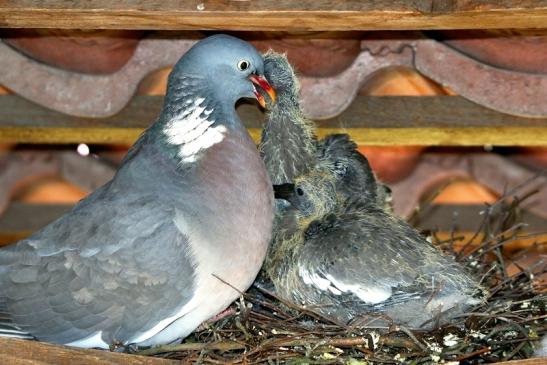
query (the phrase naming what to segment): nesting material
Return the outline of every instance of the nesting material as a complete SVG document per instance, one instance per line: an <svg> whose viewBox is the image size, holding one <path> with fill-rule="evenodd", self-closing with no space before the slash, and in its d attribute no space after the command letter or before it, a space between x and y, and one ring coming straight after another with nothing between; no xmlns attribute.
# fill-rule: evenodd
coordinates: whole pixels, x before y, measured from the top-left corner
<svg viewBox="0 0 547 365"><path fill-rule="evenodd" d="M482 215L482 223L471 243L462 242L455 236L447 242L440 242L432 235L433 241L452 254L480 279L490 292L487 301L447 324L430 331L411 330L395 324L388 328L368 328L356 320L348 325L334 323L313 313L313 308L301 308L281 301L268 291L254 287L230 307L229 314L222 319L202 327L181 344L149 349L139 353L208 364L234 363L349 364L428 364L432 363L477 364L528 358L532 356L547 328L547 283L544 279L547 272L547 264L540 260L512 276L507 275L507 262L503 253L505 245L521 238L529 239L535 236L524 232L525 224L518 221L520 196L525 198L531 194L529 182L508 193L495 204L484 208ZM456 244L463 249L453 251Z"/></svg>

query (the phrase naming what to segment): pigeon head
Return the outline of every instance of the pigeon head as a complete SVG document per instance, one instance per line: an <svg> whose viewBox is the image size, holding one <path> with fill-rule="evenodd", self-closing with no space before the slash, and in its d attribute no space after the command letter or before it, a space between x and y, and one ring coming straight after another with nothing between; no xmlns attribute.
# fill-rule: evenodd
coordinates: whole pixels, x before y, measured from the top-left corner
<svg viewBox="0 0 547 365"><path fill-rule="evenodd" d="M337 193L341 199L362 198L364 202L379 203L383 206L388 199L390 191L388 187L377 182L375 175L367 159L362 154L357 151L357 145L351 140L347 134L335 134L327 137L322 141L319 148L318 167L327 170L331 174L334 179Z"/></svg>
<svg viewBox="0 0 547 365"><path fill-rule="evenodd" d="M175 66L169 77L168 94L176 95L181 84L180 79L187 77L194 77L202 80L203 85L207 85L206 92L212 94L219 100L229 105L234 105L240 98L256 98L264 108L265 102L263 95L257 91L255 84L264 90L275 101L275 92L268 82L264 77L264 66L262 57L254 47L247 42L231 36L221 34L206 38L198 42L189 50L184 55ZM196 90L204 87L202 85L195 85Z"/></svg>
<svg viewBox="0 0 547 365"><path fill-rule="evenodd" d="M299 99L299 91L300 87L295 73L286 56L282 54L271 51L269 51L263 55L264 61L264 75L271 85L276 91L277 97L281 100L297 104ZM270 97L267 104L269 109L272 105L273 101Z"/></svg>
<svg viewBox="0 0 547 365"><path fill-rule="evenodd" d="M322 170L314 170L309 173L302 175L295 179L294 184L283 184L274 186L275 197L278 199L283 199L288 201L299 217L304 223L318 219L333 211L337 203L337 197L334 182L331 175Z"/></svg>

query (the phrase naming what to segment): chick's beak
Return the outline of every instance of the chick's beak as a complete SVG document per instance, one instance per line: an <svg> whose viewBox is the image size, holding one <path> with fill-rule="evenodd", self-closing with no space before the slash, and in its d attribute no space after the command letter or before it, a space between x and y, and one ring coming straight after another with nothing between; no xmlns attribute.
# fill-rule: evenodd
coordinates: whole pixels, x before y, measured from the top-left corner
<svg viewBox="0 0 547 365"><path fill-rule="evenodd" d="M293 197L294 193L294 184L290 183L283 183L285 184L273 185L274 195L275 199L281 199L286 200L290 202L290 199Z"/></svg>
<svg viewBox="0 0 547 365"><path fill-rule="evenodd" d="M254 74L249 75L249 79L253 84L257 85L267 92L270 98L272 103L275 103L276 95L275 91L264 77ZM266 107L266 103L263 95L255 89L254 92L256 98L261 106L264 108Z"/></svg>

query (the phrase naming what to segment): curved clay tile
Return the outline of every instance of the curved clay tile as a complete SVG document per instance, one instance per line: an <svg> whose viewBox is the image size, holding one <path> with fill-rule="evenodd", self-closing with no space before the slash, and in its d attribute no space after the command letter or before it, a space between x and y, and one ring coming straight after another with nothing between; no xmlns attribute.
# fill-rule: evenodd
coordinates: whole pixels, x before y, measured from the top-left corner
<svg viewBox="0 0 547 365"><path fill-rule="evenodd" d="M547 32L543 30L536 31L516 30L471 30L467 31L449 31L435 32L443 38L443 42L455 48L461 52L482 62L493 66L516 71L538 73L547 73Z"/></svg>
<svg viewBox="0 0 547 365"><path fill-rule="evenodd" d="M428 40L416 42L415 47L416 53L414 66L420 72L443 85L447 86L463 97L482 105L506 113L526 117L540 117L547 116L547 106L545 102L547 95L547 74L533 74L502 69L479 62L439 42Z"/></svg>
<svg viewBox="0 0 547 365"><path fill-rule="evenodd" d="M260 39L254 39L250 41L262 52L272 49L277 52L285 53L293 66L300 75L315 77L326 77L335 76L350 66L361 51L360 44L360 33L354 32L331 33L323 32L313 33L309 35L265 32L259 32L255 35Z"/></svg>
<svg viewBox="0 0 547 365"><path fill-rule="evenodd" d="M141 31L117 30L94 30L90 31L53 29L14 29L2 31L1 35L3 41L27 55L39 61L55 67L77 72L96 74L108 74L118 71L133 55L140 40L145 34Z"/></svg>
<svg viewBox="0 0 547 365"><path fill-rule="evenodd" d="M335 76L322 78L305 76L301 78L303 107L308 117L316 119L326 119L340 114L353 100L357 92L371 75L381 69L394 66L413 67L426 76L452 89L462 96L487 107L510 114L532 117L547 117L547 74L535 74L505 70L481 63L437 41L426 39L412 39L410 40L364 40L361 44L362 50L350 67ZM0 42L0 68L12 71L0 73L0 82L15 92L44 106L69 114L87 117L105 117L113 115L123 108L132 97L140 80L153 70L171 65L193 44L195 40L161 39L148 38L140 42L133 57L118 71L110 75L90 75L60 70L38 63Z"/></svg>
<svg viewBox="0 0 547 365"><path fill-rule="evenodd" d="M139 44L132 58L118 71L109 75L91 75L65 71L41 64L21 54L0 42L0 68L12 70L0 73L0 83L9 88L16 93L41 105L71 115L86 117L105 117L114 115L124 107L132 97L141 79L154 70L174 64L178 58L196 42L194 40L144 39Z"/></svg>
<svg viewBox="0 0 547 365"><path fill-rule="evenodd" d="M537 189L538 193L525 200L520 206L543 218L547 218L547 207L544 203L547 199L547 176L538 174L508 159L493 153L449 153L432 151L423 153L418 163L412 173L400 182L391 185L394 210L397 214L406 218L411 216L423 197L433 189L451 180L460 179L473 180L488 188L499 196L503 195L508 189L512 189L527 181L531 181L523 190L527 192Z"/></svg>
<svg viewBox="0 0 547 365"><path fill-rule="evenodd" d="M30 154L28 153L16 153L8 151L1 154L0 157L0 214L6 209L12 196L15 192L16 188L29 181L46 176L56 176L58 169L58 165L57 161L53 160L46 155L39 153Z"/></svg>
<svg viewBox="0 0 547 365"><path fill-rule="evenodd" d="M18 192L14 200L25 203L38 204L75 204L86 196L87 193L58 177L54 177L46 179L41 179L25 186L24 190Z"/></svg>
<svg viewBox="0 0 547 365"><path fill-rule="evenodd" d="M21 187L39 179L50 177L58 177L71 183L83 190L88 192L96 189L111 179L115 171L114 166L102 162L96 158L79 156L75 151L37 151L28 150L24 151L4 151L0 156L0 216L7 207L14 193Z"/></svg>
<svg viewBox="0 0 547 365"><path fill-rule="evenodd" d="M538 171L543 169L547 171L547 147L539 146L532 147L522 147L512 148L506 155L507 157L524 165L525 166Z"/></svg>
<svg viewBox="0 0 547 365"><path fill-rule="evenodd" d="M412 173L419 161L422 151L426 148L423 146L360 146L359 151L365 155L376 173L379 179L388 184L399 182Z"/></svg>

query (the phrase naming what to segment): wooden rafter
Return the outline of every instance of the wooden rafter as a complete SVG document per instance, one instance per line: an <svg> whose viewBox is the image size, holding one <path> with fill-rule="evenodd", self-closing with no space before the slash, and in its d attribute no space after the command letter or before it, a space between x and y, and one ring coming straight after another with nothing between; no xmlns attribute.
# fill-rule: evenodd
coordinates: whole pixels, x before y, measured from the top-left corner
<svg viewBox="0 0 547 365"><path fill-rule="evenodd" d="M508 0L492 1L415 0L411 1L393 0L365 1L358 0L342 1L327 1L305 0L301 1L275 0L231 1L212 0L192 1L109 1L105 0L69 1L8 0L0 2L0 27L20 28L25 27L39 28L100 29L198 29L298 31L307 30L331 30L474 29L497 28L547 28L547 2L543 0L512 1Z"/></svg>
<svg viewBox="0 0 547 365"><path fill-rule="evenodd" d="M349 133L358 144L367 145L514 145L547 145L547 119L536 119L517 117L493 111L468 101L460 97L448 96L420 97L390 97L358 96L349 108L333 119L318 121L318 135L322 136L332 133ZM138 96L121 112L112 117L100 119L73 117L42 107L16 96L0 96L0 142L23 143L132 143L144 129L155 120L161 108L163 98L156 96ZM254 139L258 140L264 116L255 105L242 104L238 110Z"/></svg>

